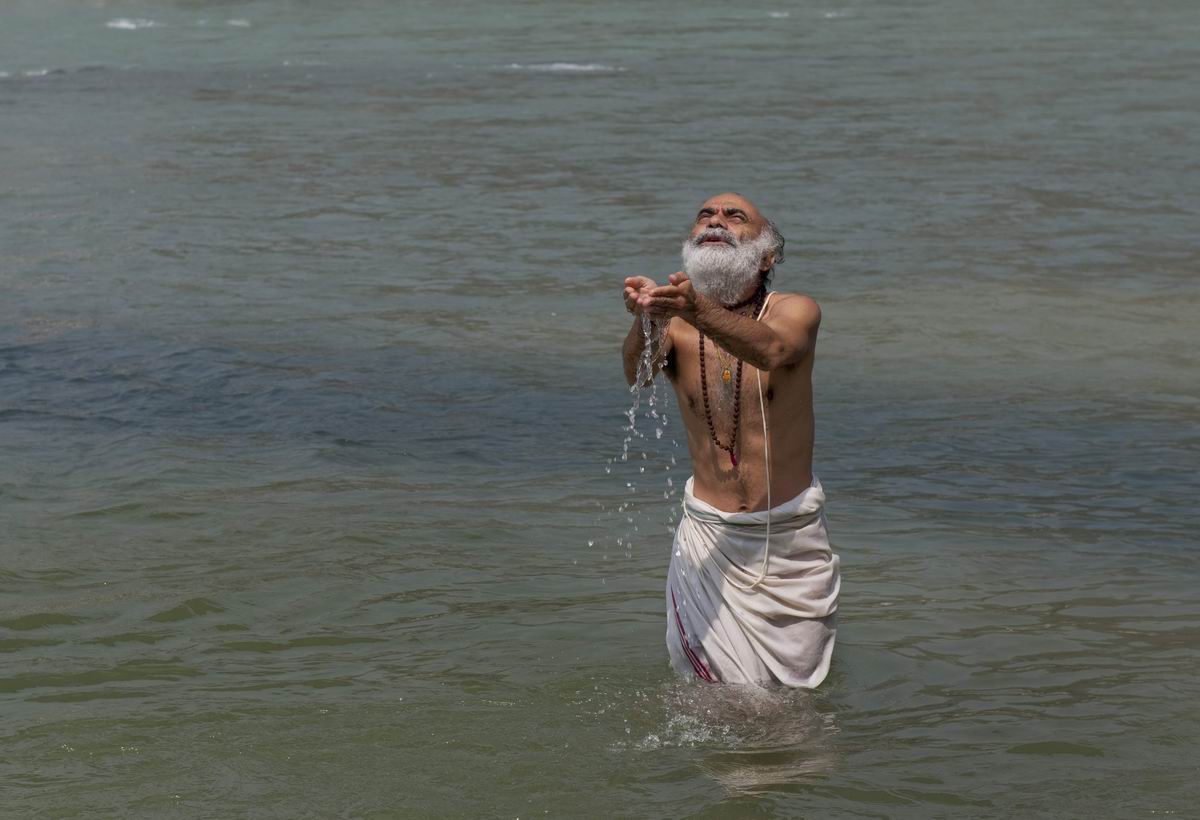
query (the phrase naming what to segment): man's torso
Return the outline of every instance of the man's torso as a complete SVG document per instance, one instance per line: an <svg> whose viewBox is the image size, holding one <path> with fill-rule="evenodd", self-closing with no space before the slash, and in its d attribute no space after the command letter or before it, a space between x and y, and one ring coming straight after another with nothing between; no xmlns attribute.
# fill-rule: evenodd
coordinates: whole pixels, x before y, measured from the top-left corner
<svg viewBox="0 0 1200 820"><path fill-rule="evenodd" d="M714 444L705 412L699 353L699 331L677 318L670 323L671 349L665 371L675 387L680 413L686 428L694 472L693 492L696 497L724 511L762 510L768 507L763 420L759 397L759 377L770 438L770 503L775 506L796 496L810 485L814 431L811 379L815 350L810 350L802 361L765 373L743 363L739 402L736 400L737 360L720 349L712 339L705 338L705 373L712 428L722 446L730 444L736 404L737 417L736 470L728 452ZM784 294L774 294L764 314L765 319ZM731 372L728 383L721 378L727 368Z"/></svg>

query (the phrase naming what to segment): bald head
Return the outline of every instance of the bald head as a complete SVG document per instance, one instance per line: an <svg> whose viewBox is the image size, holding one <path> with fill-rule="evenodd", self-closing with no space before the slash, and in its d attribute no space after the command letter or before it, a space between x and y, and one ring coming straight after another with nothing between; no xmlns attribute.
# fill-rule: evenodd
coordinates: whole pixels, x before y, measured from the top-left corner
<svg viewBox="0 0 1200 820"><path fill-rule="evenodd" d="M735 192L725 192L711 197L701 205L700 212L708 210L732 214L741 214L745 216L747 224L755 227L755 236L767 222L759 210L749 199Z"/></svg>

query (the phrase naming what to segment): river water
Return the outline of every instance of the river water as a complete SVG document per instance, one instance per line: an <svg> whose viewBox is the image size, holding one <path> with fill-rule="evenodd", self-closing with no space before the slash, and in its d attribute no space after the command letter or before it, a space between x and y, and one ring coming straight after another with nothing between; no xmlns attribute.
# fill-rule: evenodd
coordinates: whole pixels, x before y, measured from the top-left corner
<svg viewBox="0 0 1200 820"><path fill-rule="evenodd" d="M1192 814L1200 796L1200 567L1200 381L1197 376L1200 11L1193 2L858 0L730 5L665 2L214 2L14 0L5 4L0 44L0 815L7 817L1136 817ZM751 196L789 237L776 286L814 295L825 311L816 372L817 464L844 578L834 670L817 692L741 691L674 681L666 664L662 586L687 457L660 385L663 437L643 395L631 436L618 348L629 323L619 296L624 275L666 277L698 202L726 188Z"/></svg>

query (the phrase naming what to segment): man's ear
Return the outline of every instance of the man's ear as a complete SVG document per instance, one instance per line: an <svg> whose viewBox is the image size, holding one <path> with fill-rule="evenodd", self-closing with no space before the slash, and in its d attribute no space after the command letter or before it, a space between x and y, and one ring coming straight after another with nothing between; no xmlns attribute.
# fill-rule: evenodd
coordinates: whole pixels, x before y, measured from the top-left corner
<svg viewBox="0 0 1200 820"><path fill-rule="evenodd" d="M767 273L774 265L775 255L775 251L768 251L762 258L760 261L759 270L760 273Z"/></svg>

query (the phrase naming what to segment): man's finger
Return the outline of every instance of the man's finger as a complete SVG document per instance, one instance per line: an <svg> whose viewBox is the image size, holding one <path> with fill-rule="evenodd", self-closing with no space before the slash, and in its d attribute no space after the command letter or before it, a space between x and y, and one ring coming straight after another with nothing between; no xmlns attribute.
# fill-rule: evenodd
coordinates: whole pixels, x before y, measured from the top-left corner
<svg viewBox="0 0 1200 820"><path fill-rule="evenodd" d="M677 272L672 274L668 277L668 281L673 285L678 285L683 282L690 280L686 273L682 272Z"/></svg>
<svg viewBox="0 0 1200 820"><path fill-rule="evenodd" d="M682 310L684 306L684 300L678 297L650 297L639 301L643 308L651 309L672 310Z"/></svg>
<svg viewBox="0 0 1200 820"><path fill-rule="evenodd" d="M682 295L682 291L674 285L667 285L654 288L649 292L649 296L654 297L677 297Z"/></svg>

